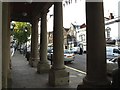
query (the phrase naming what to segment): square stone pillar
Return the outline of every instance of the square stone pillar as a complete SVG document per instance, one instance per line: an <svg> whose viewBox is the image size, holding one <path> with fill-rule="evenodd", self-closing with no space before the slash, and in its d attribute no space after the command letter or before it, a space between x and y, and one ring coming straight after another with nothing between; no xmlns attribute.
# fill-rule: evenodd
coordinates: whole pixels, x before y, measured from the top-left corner
<svg viewBox="0 0 120 90"><path fill-rule="evenodd" d="M63 37L63 15L62 6L62 2L55 2L54 5L54 24L53 39L53 62L51 70L50 68L49 77L49 84L53 86L62 85L68 85L69 83L69 72L66 71L64 64L64 55L63 40L64 42Z"/></svg>

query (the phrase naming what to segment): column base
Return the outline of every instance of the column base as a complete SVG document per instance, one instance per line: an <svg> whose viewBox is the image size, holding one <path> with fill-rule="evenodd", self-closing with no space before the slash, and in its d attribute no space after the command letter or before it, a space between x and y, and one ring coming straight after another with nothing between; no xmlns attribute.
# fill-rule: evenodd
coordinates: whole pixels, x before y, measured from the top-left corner
<svg viewBox="0 0 120 90"><path fill-rule="evenodd" d="M69 85L69 71L68 73L65 69L59 70L50 69L49 76L49 85L54 86L67 85Z"/></svg>
<svg viewBox="0 0 120 90"><path fill-rule="evenodd" d="M7 79L7 88L12 88L12 78L11 73L11 69L8 69L8 73L7 76L8 74Z"/></svg>
<svg viewBox="0 0 120 90"><path fill-rule="evenodd" d="M50 69L50 66L48 62L39 62L37 66L37 72L40 73L48 73Z"/></svg>
<svg viewBox="0 0 120 90"><path fill-rule="evenodd" d="M37 58L30 58L29 63L30 66L33 67L37 67L37 66L39 59Z"/></svg>
<svg viewBox="0 0 120 90"><path fill-rule="evenodd" d="M33 65L31 57L29 59L29 64L32 68Z"/></svg>
<svg viewBox="0 0 120 90"><path fill-rule="evenodd" d="M7 78L7 88L12 88L12 78Z"/></svg>
<svg viewBox="0 0 120 90"><path fill-rule="evenodd" d="M81 90L81 88L86 88L86 89L90 88L94 88L96 90L98 88L111 88L111 84L109 80L106 79L106 80L98 82L99 81L89 81L85 78L84 77L83 82L78 85L77 90Z"/></svg>

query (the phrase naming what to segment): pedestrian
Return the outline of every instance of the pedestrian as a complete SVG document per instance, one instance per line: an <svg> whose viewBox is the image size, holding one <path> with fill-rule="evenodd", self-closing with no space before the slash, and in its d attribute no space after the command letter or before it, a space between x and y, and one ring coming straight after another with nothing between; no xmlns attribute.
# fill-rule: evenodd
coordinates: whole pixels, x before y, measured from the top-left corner
<svg viewBox="0 0 120 90"><path fill-rule="evenodd" d="M11 60L13 56L13 51L14 53L12 43L10 46L10 57L9 68L12 69L12 67L11 63L12 65Z"/></svg>
<svg viewBox="0 0 120 90"><path fill-rule="evenodd" d="M78 54L82 55L83 54L83 50L80 46L80 53Z"/></svg>
<svg viewBox="0 0 120 90"><path fill-rule="evenodd" d="M112 87L115 88L120 88L120 55L117 60L118 66L118 68L114 70L113 69L112 76Z"/></svg>

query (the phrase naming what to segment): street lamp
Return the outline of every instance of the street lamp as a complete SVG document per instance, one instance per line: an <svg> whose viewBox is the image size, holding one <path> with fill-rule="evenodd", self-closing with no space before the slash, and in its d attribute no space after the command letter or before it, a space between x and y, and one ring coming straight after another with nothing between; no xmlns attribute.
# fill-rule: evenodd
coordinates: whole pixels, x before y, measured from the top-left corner
<svg viewBox="0 0 120 90"><path fill-rule="evenodd" d="M27 52L27 30L28 32L27 27L24 28L24 29L26 37L25 42L26 43L25 50L25 55Z"/></svg>
<svg viewBox="0 0 120 90"><path fill-rule="evenodd" d="M11 22L10 26L10 30L13 31L15 26L15 23L13 22Z"/></svg>

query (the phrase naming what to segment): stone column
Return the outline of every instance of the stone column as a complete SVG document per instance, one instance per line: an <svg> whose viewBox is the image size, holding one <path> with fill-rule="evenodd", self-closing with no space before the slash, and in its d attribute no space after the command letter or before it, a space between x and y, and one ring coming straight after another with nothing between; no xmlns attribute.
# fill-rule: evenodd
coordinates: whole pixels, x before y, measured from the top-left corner
<svg viewBox="0 0 120 90"><path fill-rule="evenodd" d="M29 64L33 67L37 67L38 62L39 58L38 44L38 23L39 19L36 17L35 16L32 20L32 29L31 42L31 56L29 62Z"/></svg>
<svg viewBox="0 0 120 90"><path fill-rule="evenodd" d="M120 47L120 22L118 22L118 39L119 41L117 41L118 45L118 47ZM120 15L120 0L118 3L118 18Z"/></svg>
<svg viewBox="0 0 120 90"><path fill-rule="evenodd" d="M64 55L63 40L64 42L63 37L63 15L62 6L62 2L55 2L54 5L54 24L53 39L53 64L50 70L49 75L49 84L53 86L61 85L65 85L69 84L69 72L66 71L64 64Z"/></svg>
<svg viewBox="0 0 120 90"><path fill-rule="evenodd" d="M2 89L2 2L0 2L0 89Z"/></svg>
<svg viewBox="0 0 120 90"><path fill-rule="evenodd" d="M86 73L87 73L84 79L83 80L83 86L88 87L95 87L97 88L106 87L110 85L110 83L107 78L106 67L106 47L105 36L105 32L104 15L103 6L103 2L86 2L86 23L87 27L86 25L87 42L87 64ZM82 85L78 85L78 90L81 86Z"/></svg>
<svg viewBox="0 0 120 90"><path fill-rule="evenodd" d="M2 88L6 88L11 87L9 85L9 81L11 77L10 72L10 65L9 67L10 63L10 58L11 60L10 55L10 8L9 3L4 2L3 4L2 2L2 44L1 42L2 46Z"/></svg>
<svg viewBox="0 0 120 90"><path fill-rule="evenodd" d="M39 57L40 55L40 60L37 67L37 72L40 73L44 73L49 71L50 70L50 66L47 59L47 13L45 10L42 14L41 19L41 28L40 41L40 53Z"/></svg>

